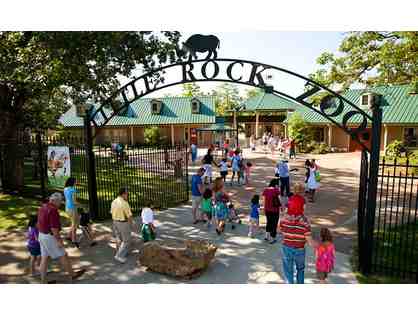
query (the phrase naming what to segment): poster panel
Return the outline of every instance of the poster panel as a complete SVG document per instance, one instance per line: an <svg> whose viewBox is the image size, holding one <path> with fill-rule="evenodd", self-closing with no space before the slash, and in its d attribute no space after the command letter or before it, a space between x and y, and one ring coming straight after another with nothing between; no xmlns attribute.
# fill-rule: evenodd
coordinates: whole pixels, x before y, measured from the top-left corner
<svg viewBox="0 0 418 314"><path fill-rule="evenodd" d="M66 180L70 177L71 173L70 155L69 151L69 147L65 146L48 146L48 152L47 150L48 160L48 186L55 188L63 188Z"/></svg>

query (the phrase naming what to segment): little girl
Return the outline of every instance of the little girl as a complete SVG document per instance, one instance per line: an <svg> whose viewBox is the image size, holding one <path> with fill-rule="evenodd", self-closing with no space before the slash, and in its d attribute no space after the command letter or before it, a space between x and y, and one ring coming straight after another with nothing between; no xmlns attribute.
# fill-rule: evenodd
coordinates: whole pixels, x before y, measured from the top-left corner
<svg viewBox="0 0 418 314"><path fill-rule="evenodd" d="M249 223L250 223L248 236L253 238L257 231L258 231L259 225L259 214L260 206L259 199L259 195L254 195L252 199L251 200L251 209Z"/></svg>
<svg viewBox="0 0 418 314"><path fill-rule="evenodd" d="M224 182L226 182L226 177L228 173L228 167L227 158L223 158L220 163L220 174Z"/></svg>
<svg viewBox="0 0 418 314"><path fill-rule="evenodd" d="M30 259L30 272L32 277L38 272L40 264L41 258L41 253L40 244L38 240L39 232L37 228L37 215L31 215L29 219L27 237L27 248L31 256Z"/></svg>
<svg viewBox="0 0 418 314"><path fill-rule="evenodd" d="M251 162L246 162L245 169L245 184L247 185L249 184L249 180L252 167L253 166Z"/></svg>
<svg viewBox="0 0 418 314"><path fill-rule="evenodd" d="M213 214L213 210L212 199L213 193L211 189L208 188L204 191L203 196L202 204L201 206L203 214L206 216L207 221L207 225L208 229L211 227L211 223Z"/></svg>
<svg viewBox="0 0 418 314"><path fill-rule="evenodd" d="M327 277L329 273L333 270L335 262L335 248L333 242L332 236L330 230L326 228L321 228L320 233L321 242L315 246L316 264L316 269L318 278L320 283L327 283Z"/></svg>
<svg viewBox="0 0 418 314"><path fill-rule="evenodd" d="M155 234L154 217L153 210L151 209L151 205L143 208L141 214L142 222L141 233L144 243L148 242L149 241L155 240L156 236Z"/></svg>

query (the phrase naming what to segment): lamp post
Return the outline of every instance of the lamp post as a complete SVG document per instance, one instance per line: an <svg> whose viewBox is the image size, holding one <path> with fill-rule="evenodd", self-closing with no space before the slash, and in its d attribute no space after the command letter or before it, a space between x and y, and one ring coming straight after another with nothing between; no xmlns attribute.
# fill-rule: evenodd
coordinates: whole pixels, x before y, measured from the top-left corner
<svg viewBox="0 0 418 314"><path fill-rule="evenodd" d="M239 146L239 137L238 120L238 112L242 110L245 110L245 106L246 105L242 104L234 107L235 122L236 134L236 148L240 147Z"/></svg>

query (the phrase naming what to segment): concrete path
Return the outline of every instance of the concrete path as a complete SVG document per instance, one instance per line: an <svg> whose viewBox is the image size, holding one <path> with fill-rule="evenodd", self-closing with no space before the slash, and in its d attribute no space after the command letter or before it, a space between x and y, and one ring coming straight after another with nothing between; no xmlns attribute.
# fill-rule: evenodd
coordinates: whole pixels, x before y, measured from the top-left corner
<svg viewBox="0 0 418 314"><path fill-rule="evenodd" d="M183 206L156 213L158 233L160 239L207 239L219 246L214 260L207 271L200 277L186 283L215 283L219 284L234 283L284 283L281 261L281 245L277 243L273 245L265 242L261 234L258 238L252 239L247 237L248 228L246 220L233 231L229 227L224 235L218 236L213 229L209 232L204 224L191 225L191 206ZM126 264L122 265L113 260L114 245L110 240L110 223L94 225L98 233L99 245L93 248L82 246L80 250L71 247L67 250L73 262L75 268L85 267L87 272L78 283L181 283L181 281L163 275L150 272L138 264L138 252L142 246L142 242L136 234L134 244L134 249ZM0 282L17 283L36 283L40 281L25 275L28 261L28 255L26 251L23 234L14 232L1 232L0 237ZM329 279L330 283L357 283L351 271L348 255L337 253L337 263L335 271L331 274ZM315 283L314 260L312 251L308 248L305 283ZM49 277L65 283L65 279L61 274L57 265L53 264L51 268L52 272Z"/></svg>

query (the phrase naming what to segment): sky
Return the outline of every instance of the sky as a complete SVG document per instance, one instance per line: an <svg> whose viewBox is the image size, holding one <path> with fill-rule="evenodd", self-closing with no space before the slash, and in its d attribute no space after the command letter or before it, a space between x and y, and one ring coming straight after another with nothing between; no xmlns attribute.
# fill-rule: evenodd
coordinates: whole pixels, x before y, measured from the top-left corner
<svg viewBox="0 0 418 314"><path fill-rule="evenodd" d="M317 57L323 52L337 52L338 47L344 36L344 32L336 32L276 31L245 31L241 32L217 32L211 33L220 39L220 47L218 50L218 58L228 58L241 59L260 62L276 66L307 76L319 68L316 62ZM284 91L288 94L299 93L303 87L295 81L284 78L278 82L272 84L280 84L280 90ZM182 90L181 84L173 87L160 90L150 95L152 97L159 97L168 94L174 95L181 94ZM207 92L216 87L220 83L198 83L203 91ZM247 87L242 85L238 85L242 95ZM193 33L183 32L184 41ZM198 55L202 58L206 57L206 53Z"/></svg>

